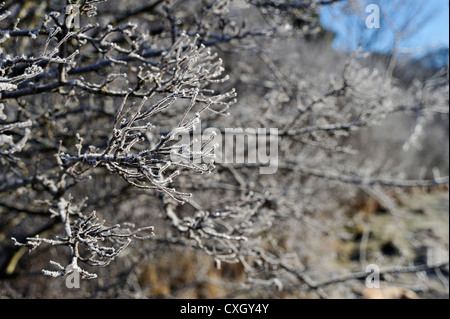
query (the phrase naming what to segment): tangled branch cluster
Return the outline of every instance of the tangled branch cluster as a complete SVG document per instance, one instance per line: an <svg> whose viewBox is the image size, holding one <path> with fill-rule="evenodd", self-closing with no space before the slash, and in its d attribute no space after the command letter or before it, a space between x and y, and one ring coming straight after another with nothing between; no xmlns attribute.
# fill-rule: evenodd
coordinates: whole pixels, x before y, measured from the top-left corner
<svg viewBox="0 0 450 319"><path fill-rule="evenodd" d="M97 274L91 273L80 267L79 262L92 266L99 267L104 267L108 265L129 245L133 238L142 239L147 239L154 235L152 232L146 236L144 231L152 231L153 227L151 226L130 230L135 225L128 223L125 228L118 225L106 227L104 222L97 219L95 211L85 216L81 211L83 203L77 206L66 200L61 198L58 204L58 210L49 209L53 218L60 218L64 228L64 236L58 236L54 239L36 237L28 238L25 244L19 242L12 236L15 245L26 247L31 251L39 247L42 243L46 243L56 246L64 246L70 249L71 262L66 266L54 261L50 261L50 264L58 268L58 270L42 270L43 275L54 277L65 276L75 271L79 273L83 279L92 279L97 278ZM139 235L142 231L144 235Z"/></svg>
<svg viewBox="0 0 450 319"><path fill-rule="evenodd" d="M0 156L17 161L19 160L15 158L11 155L18 152L19 152L23 149L30 135L30 130L29 128L32 124L30 120L22 122L15 122L13 123L0 125ZM18 141L14 141L13 136L5 133L13 130L17 128L25 128L25 132L23 137ZM4 104L0 103L0 120L6 120L7 116L3 112L4 108Z"/></svg>
<svg viewBox="0 0 450 319"><path fill-rule="evenodd" d="M128 94L139 90L130 91L125 98L115 118L112 134L104 151L100 153L95 152L95 147L89 152L82 154L82 138L77 146L78 152L77 156L71 156L64 153L59 154L63 167L72 167L80 163L85 163L91 166L106 166L108 170L121 176L128 182L139 188L154 189L163 192L180 202L188 195L167 187L180 172L172 167L177 166L183 168L192 169L196 172L208 172L213 168L212 163L196 165L193 160L209 154L212 148L192 151L190 145L173 145L175 140L182 134L189 134L199 122L201 114L207 111L222 115L229 107L235 96L234 90L221 94L215 94L213 90L207 87L212 83L221 83L227 79L220 76L223 70L220 60L215 61L216 56L203 46L196 46L197 38L190 40L187 35L182 35L169 51L163 54L158 64L149 71L144 72L142 67L138 75L140 88L147 82L153 82L153 86L145 95L137 109L133 111L133 105L126 108ZM156 126L150 120L156 115L176 106L180 99L185 108L177 126L164 135L158 136ZM146 102L156 93L166 93L166 96L149 107L145 107ZM182 155L190 161L185 164L171 162L170 158L173 153Z"/></svg>

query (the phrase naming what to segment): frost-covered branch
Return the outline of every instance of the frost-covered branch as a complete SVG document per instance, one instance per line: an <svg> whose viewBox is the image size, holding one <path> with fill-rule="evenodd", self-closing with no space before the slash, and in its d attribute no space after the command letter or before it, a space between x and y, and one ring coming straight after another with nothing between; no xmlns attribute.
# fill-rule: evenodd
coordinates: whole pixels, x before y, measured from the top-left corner
<svg viewBox="0 0 450 319"><path fill-rule="evenodd" d="M81 212L83 203L77 206L72 204L72 202L61 198L58 204L57 210L50 209L50 212L54 218L60 218L63 224L64 230L64 234L53 239L37 237L26 238L26 243L20 243L13 236L12 240L16 246L20 246L27 247L30 251L34 250L44 243L54 246L64 246L69 248L71 261L67 266L63 266L59 263L54 261L49 262L59 270L42 270L43 275L54 277L65 276L75 271L79 272L82 278L89 279L97 278L97 274L91 273L79 266L79 262L95 267L104 267L108 265L129 245L133 238L146 239L153 236L152 226L131 230L132 224L127 224L125 228L119 225L105 226L105 221L100 221L97 217L95 211L86 216ZM146 231L150 231L150 234L145 234Z"/></svg>

